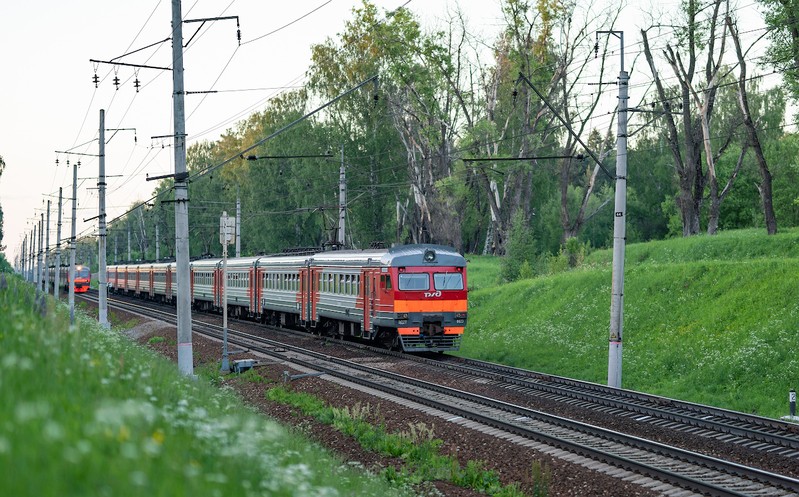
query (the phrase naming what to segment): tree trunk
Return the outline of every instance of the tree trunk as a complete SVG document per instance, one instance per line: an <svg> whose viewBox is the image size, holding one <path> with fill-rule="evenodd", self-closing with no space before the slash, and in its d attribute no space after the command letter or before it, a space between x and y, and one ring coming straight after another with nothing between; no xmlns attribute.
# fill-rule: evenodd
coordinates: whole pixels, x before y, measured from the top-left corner
<svg viewBox="0 0 799 497"><path fill-rule="evenodd" d="M742 111L744 124L747 131L748 143L754 150L762 182L759 188L767 232L767 234L772 235L777 233L777 222L773 207L772 182L772 177L766 161L755 125L751 115L746 87L746 62L740 44L739 34L733 25L731 19L728 15L726 19L735 46L740 68L739 81L739 105Z"/></svg>

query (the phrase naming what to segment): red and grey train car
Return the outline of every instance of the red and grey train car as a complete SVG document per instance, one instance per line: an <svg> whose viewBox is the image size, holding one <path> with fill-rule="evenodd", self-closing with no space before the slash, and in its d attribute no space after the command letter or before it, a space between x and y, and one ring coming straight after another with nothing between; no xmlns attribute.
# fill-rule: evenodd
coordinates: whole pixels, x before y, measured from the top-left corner
<svg viewBox="0 0 799 497"><path fill-rule="evenodd" d="M89 266L79 265L75 265L74 292L77 293L84 293L88 291L91 284L91 272ZM48 280L51 287L54 285L55 279L55 271L59 270L59 278L61 289L65 290L69 290L69 266L61 266L59 269L52 266L48 269Z"/></svg>
<svg viewBox="0 0 799 497"><path fill-rule="evenodd" d="M268 323L307 329L330 335L358 337L396 347L408 352L436 352L458 350L467 318L466 260L452 248L435 245L407 245L386 249L320 252L310 255L291 255L233 258L227 264L227 303L229 313L241 317L252 317ZM108 280L111 290L168 302L173 301L177 293L174 263L108 266ZM191 262L192 305L195 309L218 311L222 309L222 259L208 259Z"/></svg>

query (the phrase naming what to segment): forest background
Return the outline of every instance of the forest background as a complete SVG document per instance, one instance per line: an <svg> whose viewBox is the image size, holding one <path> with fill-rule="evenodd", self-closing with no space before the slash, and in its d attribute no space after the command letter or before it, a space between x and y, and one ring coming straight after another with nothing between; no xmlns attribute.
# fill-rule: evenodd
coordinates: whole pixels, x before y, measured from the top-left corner
<svg viewBox="0 0 799 497"><path fill-rule="evenodd" d="M191 256L220 255L219 218L223 210L233 216L241 200L241 255L279 252L285 248L335 246L338 234L340 170L343 164L346 180L346 246L364 249L377 243L441 243L467 253L505 255L504 280L545 270L552 256L565 255L570 264L578 264L589 250L612 245L617 133L615 99L618 75L619 35L600 31L616 31L620 7L589 14L574 1L503 1L505 24L487 62L482 61L486 48L470 34L462 16L453 12L448 30L426 32L410 9L381 12L366 0L337 38L313 47L312 65L304 86L284 93L216 139L193 144L188 150ZM743 228L762 228L764 235L799 224L799 137L788 109L796 97L799 54L796 25L799 8L774 0L760 0L766 27L752 34L740 26L735 5L723 0L684 1L680 17L667 26L653 24L624 49L633 78L630 87L627 169L627 243ZM160 181L151 198L135 203L125 215L109 221L109 261L156 259L175 255L172 179ZM82 261L90 263L97 241L90 236L81 240ZM765 89L763 74L781 73L786 84ZM754 46L765 42L768 50L752 56Z"/></svg>

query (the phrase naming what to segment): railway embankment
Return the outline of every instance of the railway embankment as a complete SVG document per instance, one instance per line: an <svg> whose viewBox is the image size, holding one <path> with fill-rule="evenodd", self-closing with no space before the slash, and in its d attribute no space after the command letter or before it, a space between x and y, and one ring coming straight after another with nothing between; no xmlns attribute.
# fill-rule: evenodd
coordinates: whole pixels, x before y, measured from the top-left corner
<svg viewBox="0 0 799 497"><path fill-rule="evenodd" d="M775 418L788 414L788 390L799 387L799 361L796 354L796 331L799 327L799 230L791 229L769 237L760 230L747 230L628 245L625 260L622 378L623 388ZM579 266L551 273L545 265L536 276L506 284L496 281L498 260L470 257L469 323L461 347L463 355L572 378L607 384L612 252L597 251L586 256Z"/></svg>
<svg viewBox="0 0 799 497"><path fill-rule="evenodd" d="M72 326L64 305L34 291L33 287L17 278L0 273L0 420L0 495L223 495L231 492L242 495L408 495L406 491L330 455L299 435L243 406L239 396L205 382L182 377L171 362L123 337L116 329L105 331L81 311Z"/></svg>

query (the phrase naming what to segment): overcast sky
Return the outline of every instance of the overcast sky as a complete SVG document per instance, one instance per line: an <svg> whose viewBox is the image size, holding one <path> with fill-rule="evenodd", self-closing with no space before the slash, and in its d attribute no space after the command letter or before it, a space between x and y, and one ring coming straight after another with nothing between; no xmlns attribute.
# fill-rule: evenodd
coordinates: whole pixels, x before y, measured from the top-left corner
<svg viewBox="0 0 799 497"><path fill-rule="evenodd" d="M136 201L149 198L156 184L145 181L145 174L158 175L173 173L173 153L170 140L150 137L172 134L172 89L171 72L92 64L88 59L109 60L170 37L171 7L170 0L46 0L38 2L4 1L0 11L0 150L7 167L0 181L0 201L4 214L4 240L7 258L12 264L23 239L45 208L47 198L52 200L50 243L55 244L58 188L64 187L64 199L71 198L72 172L65 162L80 159L77 226L78 235L96 231L96 221L82 222L97 215L97 158L60 154L56 150L97 154L97 135L100 108L106 110L106 128L135 128L136 142L132 131L107 134L106 163L109 219L116 217ZM310 47L340 33L360 0L299 0L294 2L255 0L183 0L183 19L225 16L240 16L242 44L238 46L235 21L221 21L203 27L184 53L186 91L218 90L214 95L186 95L188 145L198 140L213 140L286 88L302 85L310 60ZM458 4L469 20L471 34L490 45L503 24L498 0L460 0ZM381 10L392 10L407 3L428 28L443 25L455 0L374 0ZM632 0L625 8L617 28L625 30L625 42L631 46L640 41L639 29L646 21L639 2ZM135 63L171 68L171 43L164 42L120 60ZM69 237L71 205L65 201L62 237ZM184 24L184 40L191 38L199 24ZM656 2L662 9L677 4L677 0ZM97 89L91 79L95 73L101 78ZM133 86L134 79L141 81L138 94ZM121 80L119 89L112 83L115 76Z"/></svg>

